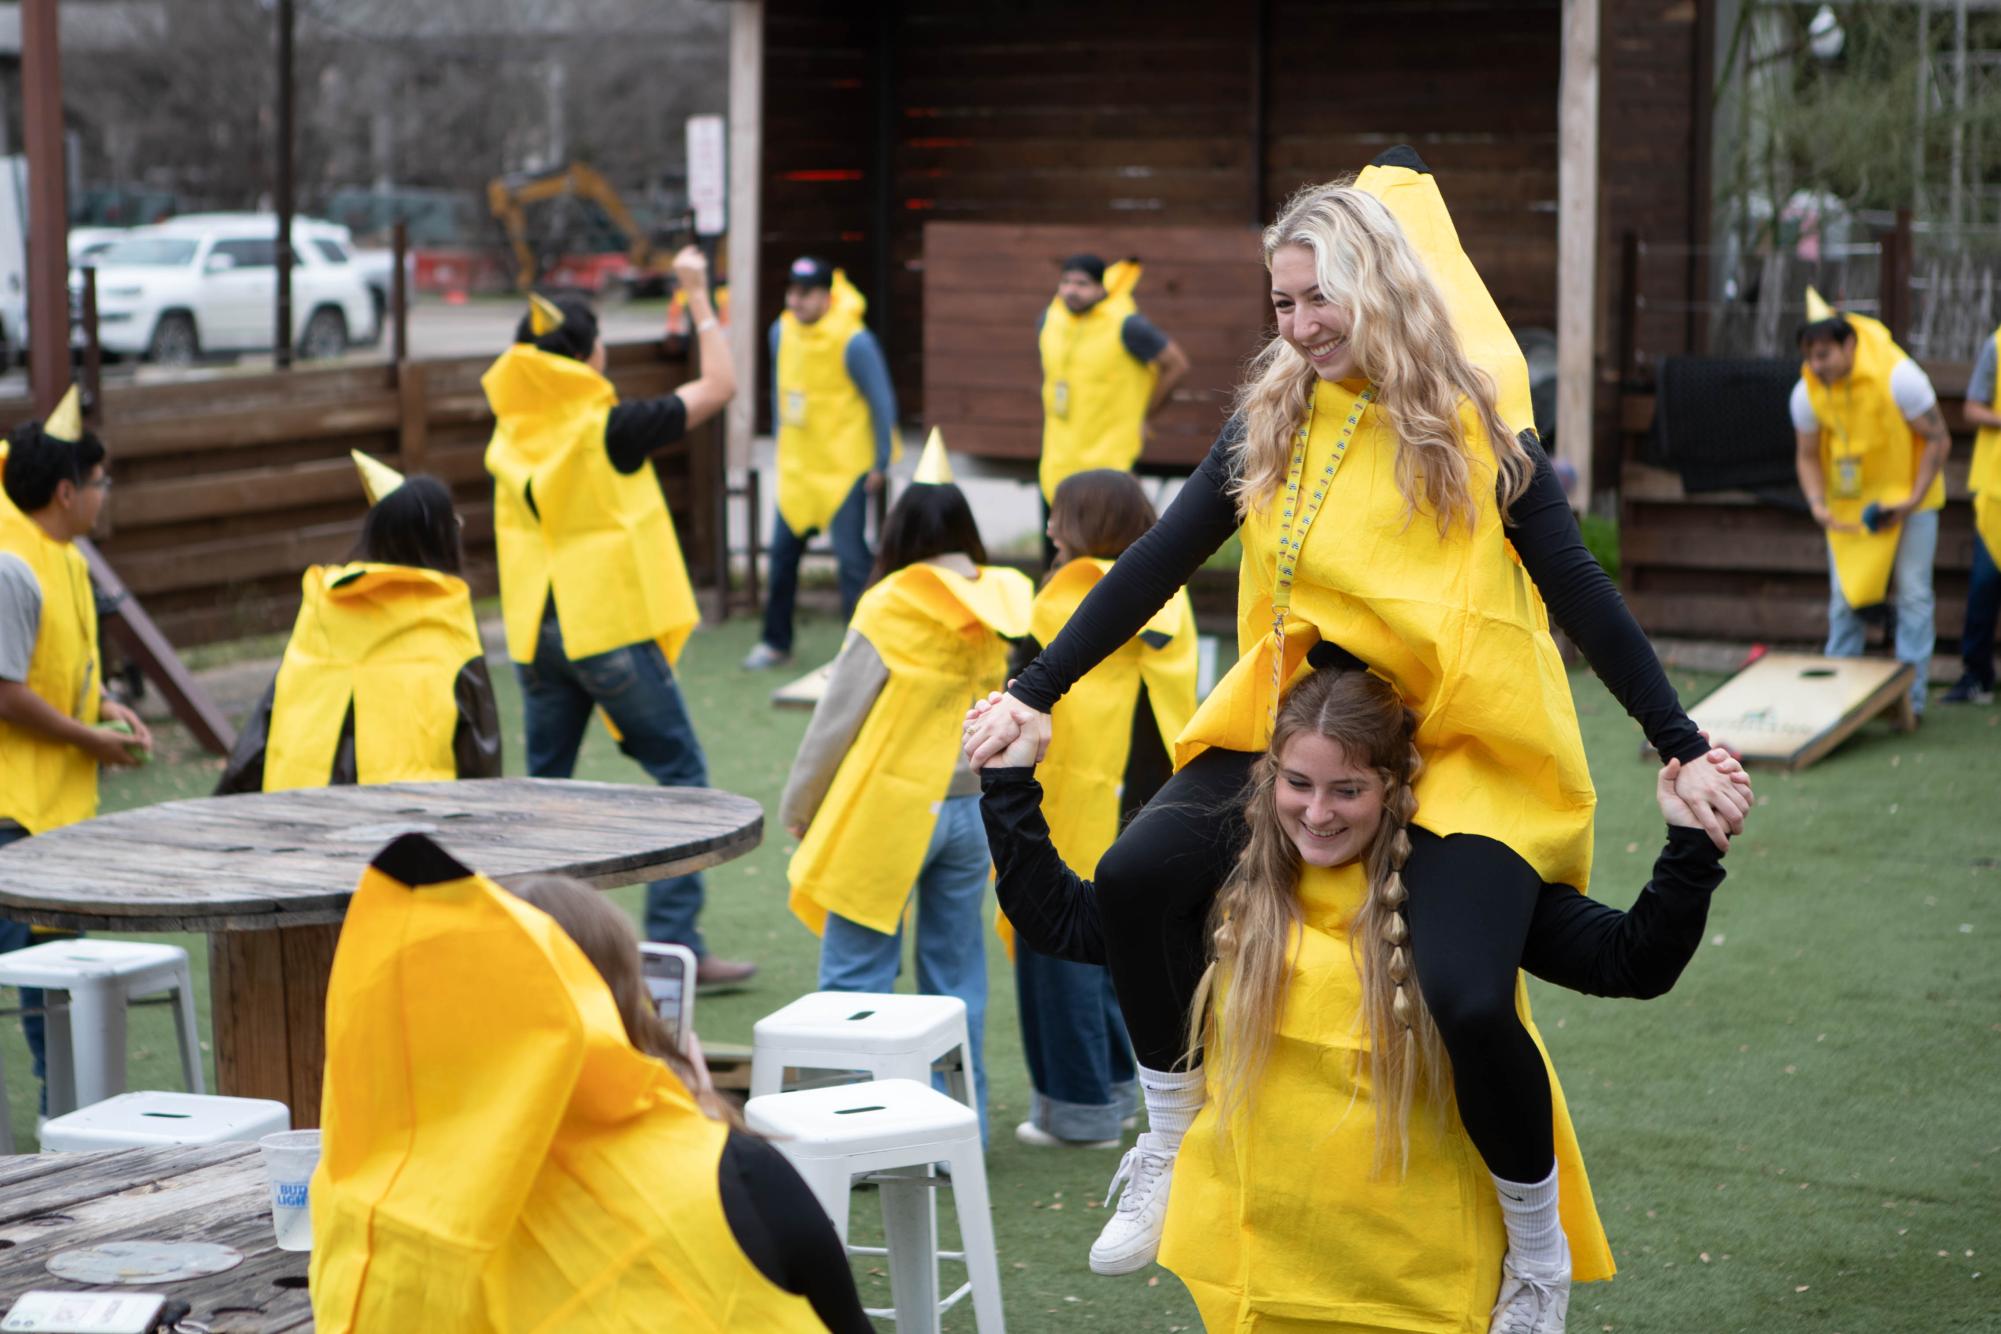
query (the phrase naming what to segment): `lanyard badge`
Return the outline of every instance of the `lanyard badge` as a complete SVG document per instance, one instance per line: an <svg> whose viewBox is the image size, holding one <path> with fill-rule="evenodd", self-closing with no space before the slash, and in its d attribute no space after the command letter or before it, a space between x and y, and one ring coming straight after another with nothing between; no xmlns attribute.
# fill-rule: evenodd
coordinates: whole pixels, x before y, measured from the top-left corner
<svg viewBox="0 0 2001 1334"><path fill-rule="evenodd" d="M1280 516L1273 595L1272 698L1270 721L1275 727L1281 693L1284 685L1285 625L1299 555L1311 526L1321 508L1360 421L1374 397L1375 386L1369 385L1358 395L1308 500L1301 502L1307 449L1315 416L1311 401L1294 437Z"/></svg>

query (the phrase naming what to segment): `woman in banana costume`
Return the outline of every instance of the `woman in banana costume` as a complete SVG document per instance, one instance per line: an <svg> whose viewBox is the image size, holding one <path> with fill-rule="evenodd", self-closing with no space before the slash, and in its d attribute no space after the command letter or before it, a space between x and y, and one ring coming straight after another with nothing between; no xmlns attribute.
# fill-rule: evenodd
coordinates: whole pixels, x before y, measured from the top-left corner
<svg viewBox="0 0 2001 1334"><path fill-rule="evenodd" d="M622 912L586 885L544 876L511 892L463 865L423 834L405 834L376 854L353 895L329 976L321 1158L312 1182L311 1292L317 1328L328 1331L681 1331L866 1332L841 1242L799 1176L770 1148L734 1129L688 1078L645 998L633 928ZM478 1015L479 1040L467 1041L470 1015Z"/></svg>
<svg viewBox="0 0 2001 1334"><path fill-rule="evenodd" d="M354 561L308 568L303 578L302 605L279 670L243 728L217 788L218 794L337 785L495 777L501 773L501 744L496 700L467 585L460 575L459 523L448 489L434 478L403 476L358 451L355 457L371 504Z"/></svg>
<svg viewBox="0 0 2001 1334"><path fill-rule="evenodd" d="M1126 819L1137 813L1172 773L1168 745L1195 712L1197 649L1193 610L1184 591L1134 639L1091 672L1055 707L1050 755L1042 767L1056 848L1065 861L1089 874ZM1034 1147L1117 1147L1123 1119L1135 1111L1138 1097L1131 1048L1108 975L1102 967L1056 958L1018 941L1004 929L1013 954L1024 1052L1034 1089L1028 1118L1015 1128L1018 1140ZM1105 468L1071 474L1057 486L1046 535L1055 554L1055 566L1035 598L1023 661L1052 640L1120 554L1151 527L1157 517L1140 483L1128 472Z"/></svg>
<svg viewBox="0 0 2001 1334"><path fill-rule="evenodd" d="M1182 1146L1160 1259L1188 1285L1209 1330L1479 1333L1505 1298L1507 1230L1478 1152L1445 1101L1451 1078L1429 1010L1411 972L1406 871L1415 853L1442 840L1420 823L1414 790L1423 771L1415 717L1388 682L1350 661L1311 673L1287 695L1242 805L1248 836L1206 926L1209 948L1188 1043L1205 1047L1208 1097ZM1663 768L1656 795L1670 828L1651 883L1626 914L1558 886L1543 886L1537 912L1584 969L1562 980L1604 994L1657 995L1671 986L1701 941L1710 897L1722 878L1718 852L1673 791L1678 761ZM1022 736L982 771L984 811L999 873L996 890L1024 937L1072 959L1102 958L1106 931L1091 888L1064 865L1051 841L1031 736ZM1580 1280L1610 1275L1609 1253L1560 1097L1555 1138L1567 1188L1561 1209ZM1510 998L1546 1065L1518 978Z"/></svg>
<svg viewBox="0 0 2001 1334"><path fill-rule="evenodd" d="M1109 962L1135 1048L1155 1139L1142 1139L1134 1182L1093 1252L1094 1268L1123 1273L1151 1259L1178 1140L1204 1100L1200 1070L1173 1070L1203 957L1204 921L1241 840L1241 825L1188 813L1218 808L1244 789L1286 685L1342 650L1388 678L1418 717L1419 805L1436 842L1418 848L1408 869L1412 960L1451 1064L1457 1109L1501 1196L1509 1231L1508 1279L1494 1327L1560 1330L1574 1259L1560 1224L1559 1199L1582 1184L1560 1180L1555 1153L1556 1102L1541 1057L1514 1006L1515 974L1529 951L1542 884L1588 885L1594 798L1564 667L1547 627L1552 612L1665 759L1679 760L1677 786L1720 848L1749 808L1748 781L1716 764L1611 584L1583 546L1560 484L1533 435L1523 356L1461 247L1431 174L1410 149L1394 149L1353 180L1302 190L1263 238L1279 333L1255 360L1227 429L1158 526L1122 558L1057 639L972 728L968 756L981 765L1024 728L1045 739L1048 710L1085 671L1130 637L1221 544L1240 530L1239 659L1177 741L1177 774L1099 863L1097 882L1113 948Z"/></svg>
<svg viewBox="0 0 2001 1334"><path fill-rule="evenodd" d="M914 897L918 992L957 996L966 1003L975 1085L985 1127L984 1017L987 997L982 906L991 865L978 812L978 784L958 751L960 721L969 705L1006 679L1006 640L1028 633L1033 585L1017 571L990 566L967 500L951 479L942 440L934 429L914 479L885 519L872 585L863 594L793 767L780 806L780 822L800 843L788 866L791 910L822 939L818 984L822 990L889 992L897 976L903 922Z"/></svg>

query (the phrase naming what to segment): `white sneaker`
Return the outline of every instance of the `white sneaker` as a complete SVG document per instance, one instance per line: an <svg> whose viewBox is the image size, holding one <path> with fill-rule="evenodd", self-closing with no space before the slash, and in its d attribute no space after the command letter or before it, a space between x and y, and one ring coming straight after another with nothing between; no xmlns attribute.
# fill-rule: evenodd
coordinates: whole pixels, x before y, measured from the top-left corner
<svg viewBox="0 0 2001 1334"><path fill-rule="evenodd" d="M760 671L790 664L792 660L792 654L774 648L760 640L742 661L742 669L750 671Z"/></svg>
<svg viewBox="0 0 2001 1334"><path fill-rule="evenodd" d="M1158 1134L1142 1133L1134 1147L1125 1154L1108 1190L1106 1203L1119 1194L1119 1205L1090 1250L1090 1268L1100 1275L1119 1275L1136 1272L1154 1263L1163 1231L1177 1147L1169 1149Z"/></svg>
<svg viewBox="0 0 2001 1334"><path fill-rule="evenodd" d="M1490 1334L1563 1334L1571 1285L1568 1267L1558 1276L1527 1274L1517 1270L1512 1253L1504 1258L1503 1277L1493 1312Z"/></svg>
<svg viewBox="0 0 2001 1334"><path fill-rule="evenodd" d="M1094 1141L1071 1140L1056 1136L1039 1128L1031 1121L1023 1121L1017 1125L1015 1133L1018 1142L1027 1146L1039 1148L1072 1148L1102 1150L1117 1149L1122 1141L1117 1138Z"/></svg>

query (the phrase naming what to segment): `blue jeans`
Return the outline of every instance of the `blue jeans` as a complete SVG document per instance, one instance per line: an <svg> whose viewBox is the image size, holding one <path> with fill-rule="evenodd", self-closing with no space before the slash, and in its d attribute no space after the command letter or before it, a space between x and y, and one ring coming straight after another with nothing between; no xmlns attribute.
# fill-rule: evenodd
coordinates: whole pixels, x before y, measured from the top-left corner
<svg viewBox="0 0 2001 1334"><path fill-rule="evenodd" d="M31 1056L33 1072L40 1087L40 1109L46 1113L46 1054L45 1021L41 1011L45 1003L42 989L22 987L19 991L22 1008L29 1011L21 1016L22 1027ZM21 949L35 943L30 926L24 922L0 919L0 953ZM29 837L28 832L17 825L0 828L0 847ZM12 1144L0 1146L0 1153L12 1153Z"/></svg>
<svg viewBox="0 0 2001 1334"><path fill-rule="evenodd" d="M977 794L945 799L916 881L916 991L920 994L956 996L966 1004L974 1089L984 1138L987 1127L987 1081L983 1053L984 1021L988 996L984 944L987 929L982 910L992 864ZM828 917L822 940L818 984L821 990L891 993L899 971L901 931L886 935L835 914Z"/></svg>
<svg viewBox="0 0 2001 1334"><path fill-rule="evenodd" d="M789 653L794 639L793 622L800 560L811 533L794 534L781 515L775 515L773 536L768 555L768 589L762 639L770 648ZM843 620L848 619L866 586L873 559L865 536L866 494L865 479L858 480L830 522L829 536L836 553Z"/></svg>
<svg viewBox="0 0 2001 1334"><path fill-rule="evenodd" d="M552 596L546 607L533 663L515 665L523 691L529 775L567 779L573 773L577 754L594 708L603 708L620 734L619 747L662 786L708 786L705 758L671 669L657 643L643 642L572 661L566 654ZM704 901L703 880L697 873L656 880L647 886L645 928L648 940L686 945L700 958L707 952L696 923Z"/></svg>
<svg viewBox="0 0 2001 1334"><path fill-rule="evenodd" d="M1924 711L1931 658L1936 641L1933 567L1938 535L1938 510L1913 512L1901 521L1899 539L1888 595L1895 614L1894 642L1896 659L1916 667L1916 678L1910 691L1913 708L1920 713ZM1829 631L1825 651L1829 657L1860 657L1864 646L1865 627L1862 617L1845 601L1830 553Z"/></svg>
<svg viewBox="0 0 2001 1334"><path fill-rule="evenodd" d="M1984 688L1991 689L1996 681L1994 653L1997 613L2001 613L2001 569L1977 533L1973 542L1973 553L1961 648L1964 671Z"/></svg>
<svg viewBox="0 0 2001 1334"><path fill-rule="evenodd" d="M1030 1119L1040 1130L1066 1140L1093 1141L1119 1139L1124 1118L1137 1110L1138 1098L1133 1053L1106 967L1073 962L1038 953L1017 938L1015 960L1023 1048L1033 1088Z"/></svg>

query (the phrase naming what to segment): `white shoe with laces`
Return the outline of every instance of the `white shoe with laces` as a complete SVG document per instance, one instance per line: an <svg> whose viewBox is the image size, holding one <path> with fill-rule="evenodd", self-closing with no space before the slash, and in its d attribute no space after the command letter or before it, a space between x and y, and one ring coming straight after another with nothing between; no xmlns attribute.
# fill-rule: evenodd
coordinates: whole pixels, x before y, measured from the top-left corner
<svg viewBox="0 0 2001 1334"><path fill-rule="evenodd" d="M1119 1195L1118 1206L1089 1252L1090 1269L1101 1275L1119 1275L1137 1272L1155 1261L1163 1231L1178 1144L1170 1148L1160 1136L1147 1131L1139 1136L1136 1145L1125 1154L1107 1192L1106 1204Z"/></svg>
<svg viewBox="0 0 2001 1334"><path fill-rule="evenodd" d="M1502 1281L1493 1313L1490 1334L1564 1334L1571 1280L1567 1263L1560 1275L1525 1273L1518 1270L1511 1253L1504 1260Z"/></svg>

